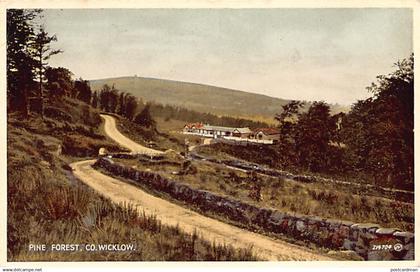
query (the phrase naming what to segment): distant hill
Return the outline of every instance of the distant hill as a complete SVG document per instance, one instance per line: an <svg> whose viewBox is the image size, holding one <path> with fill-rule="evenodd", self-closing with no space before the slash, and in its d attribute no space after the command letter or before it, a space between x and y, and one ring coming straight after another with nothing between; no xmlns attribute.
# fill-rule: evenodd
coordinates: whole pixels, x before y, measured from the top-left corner
<svg viewBox="0 0 420 272"><path fill-rule="evenodd" d="M104 79L91 80L90 83L93 90L100 90L103 85L107 84L111 86L115 83L115 88L131 93L136 96L141 98L145 101L152 101L164 104L175 105L202 112L208 112L220 115L225 115L237 117L243 117L272 123L274 115L281 111L281 106L287 104L290 100L281 99L259 94L200 84L158 79L138 77L120 77ZM348 111L347 108L336 105L332 105L332 112Z"/></svg>

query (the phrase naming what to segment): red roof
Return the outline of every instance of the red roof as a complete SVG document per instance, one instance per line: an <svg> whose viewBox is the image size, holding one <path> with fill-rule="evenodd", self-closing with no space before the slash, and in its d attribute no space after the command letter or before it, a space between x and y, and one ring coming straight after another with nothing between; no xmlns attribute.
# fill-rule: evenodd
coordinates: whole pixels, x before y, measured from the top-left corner
<svg viewBox="0 0 420 272"><path fill-rule="evenodd" d="M259 129L254 129L254 131L252 132L256 133L261 132L265 134L265 135L269 135L280 134L280 130L275 128L257 128Z"/></svg>
<svg viewBox="0 0 420 272"><path fill-rule="evenodd" d="M184 126L191 129L193 127L198 128L202 128L203 126L203 124L201 123L189 123Z"/></svg>

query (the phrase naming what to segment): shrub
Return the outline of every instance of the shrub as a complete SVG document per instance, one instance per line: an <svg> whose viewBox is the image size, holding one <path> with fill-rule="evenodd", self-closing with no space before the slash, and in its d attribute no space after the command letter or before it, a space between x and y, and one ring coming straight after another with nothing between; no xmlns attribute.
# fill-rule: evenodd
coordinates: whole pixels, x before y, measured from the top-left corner
<svg viewBox="0 0 420 272"><path fill-rule="evenodd" d="M65 112L59 108L50 106L44 109L44 115L53 119L64 121L72 122L73 120L71 115Z"/></svg>

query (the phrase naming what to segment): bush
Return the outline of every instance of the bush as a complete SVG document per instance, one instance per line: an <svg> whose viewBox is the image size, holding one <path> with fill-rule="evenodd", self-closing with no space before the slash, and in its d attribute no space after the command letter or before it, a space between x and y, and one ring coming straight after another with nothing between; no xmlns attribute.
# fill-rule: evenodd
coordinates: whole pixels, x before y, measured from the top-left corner
<svg viewBox="0 0 420 272"><path fill-rule="evenodd" d="M107 151L112 152L118 152L127 151L114 144L109 144L108 142L86 137L83 137L79 135L68 135L63 138L63 143L62 150L63 154L64 154L76 157L95 157L98 155L100 147L104 147Z"/></svg>
<svg viewBox="0 0 420 272"><path fill-rule="evenodd" d="M62 121L72 122L73 120L71 115L65 112L59 108L49 106L44 109L44 112L45 116L50 118Z"/></svg>

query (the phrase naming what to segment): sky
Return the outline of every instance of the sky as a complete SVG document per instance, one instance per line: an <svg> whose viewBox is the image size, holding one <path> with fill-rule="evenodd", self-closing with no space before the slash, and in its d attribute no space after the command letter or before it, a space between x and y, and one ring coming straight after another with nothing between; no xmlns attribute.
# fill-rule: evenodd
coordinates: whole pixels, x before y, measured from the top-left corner
<svg viewBox="0 0 420 272"><path fill-rule="evenodd" d="M140 76L206 84L258 93L281 98L313 101L318 100L349 105L370 95L365 88L375 81L377 75L387 74L395 70L394 63L409 56L412 51L412 9L380 9L366 8L362 9L132 9L44 10L42 20L49 34L56 34L58 40L52 47L61 49L65 53L51 57L49 65L69 68L78 78L97 79L124 76Z"/></svg>

